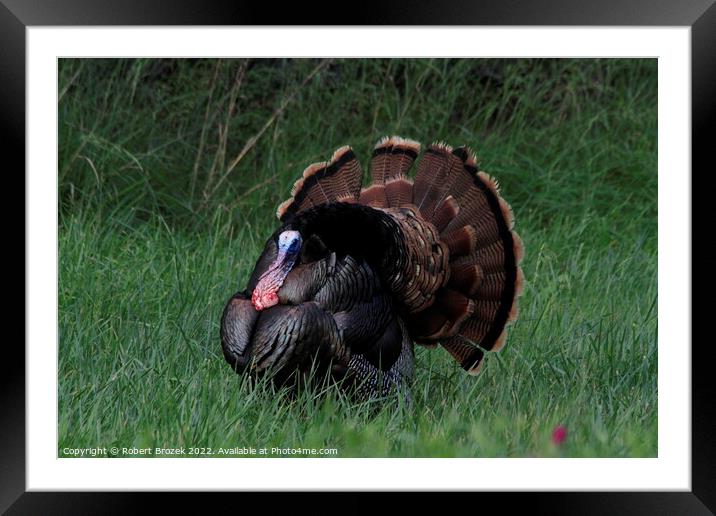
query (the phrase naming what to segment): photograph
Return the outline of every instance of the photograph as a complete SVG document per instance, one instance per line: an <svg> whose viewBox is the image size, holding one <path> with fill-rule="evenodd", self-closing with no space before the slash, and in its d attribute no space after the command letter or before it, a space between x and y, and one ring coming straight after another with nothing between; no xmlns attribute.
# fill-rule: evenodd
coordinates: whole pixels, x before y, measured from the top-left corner
<svg viewBox="0 0 716 516"><path fill-rule="evenodd" d="M57 219L58 257L57 458L658 458L658 354L657 209L659 60L655 57L301 58L60 57L57 61Z"/></svg>

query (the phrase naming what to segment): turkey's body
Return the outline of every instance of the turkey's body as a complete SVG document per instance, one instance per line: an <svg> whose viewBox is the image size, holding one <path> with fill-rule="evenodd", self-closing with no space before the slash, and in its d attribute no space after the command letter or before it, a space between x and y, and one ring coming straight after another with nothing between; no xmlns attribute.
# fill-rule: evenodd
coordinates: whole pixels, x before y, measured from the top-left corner
<svg viewBox="0 0 716 516"><path fill-rule="evenodd" d="M338 149L330 162L310 165L294 186L291 198L280 206L277 214L283 225L269 238L245 289L232 297L227 304L221 322L221 340L225 358L237 372L270 373L280 383L291 381L308 371L328 375L362 398L384 395L411 384L414 367L413 342L429 346L440 344L470 373L478 372L485 352L504 346L507 323L515 318L522 277L519 265L523 249L513 227L511 210L488 175L477 171L473 155L466 149L437 144L428 147L420 161L414 184L406 175L418 154L419 144L396 137L382 139L375 148L371 164L372 184L361 190L361 169L350 147Z"/></svg>

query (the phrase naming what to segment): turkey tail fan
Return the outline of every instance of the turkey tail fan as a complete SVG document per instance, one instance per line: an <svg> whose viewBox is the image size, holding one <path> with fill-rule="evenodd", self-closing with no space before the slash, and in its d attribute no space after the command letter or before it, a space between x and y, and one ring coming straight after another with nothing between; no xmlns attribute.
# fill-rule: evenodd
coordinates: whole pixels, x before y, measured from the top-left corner
<svg viewBox="0 0 716 516"><path fill-rule="evenodd" d="M373 151L370 167L372 184L361 192L360 203L379 208L404 206L412 202L413 184L407 177L407 173L420 152L420 144L414 141L395 136L382 138L376 145Z"/></svg>
<svg viewBox="0 0 716 516"><path fill-rule="evenodd" d="M446 284L436 294L434 304L425 311L415 315L411 329L419 343L439 342L470 374L477 374L485 351L497 351L504 346L506 339L506 325L517 317L517 298L521 294L524 277L519 265L523 255L522 241L513 229L514 217L511 208L500 195L497 183L485 173L478 170L474 154L465 147L453 149L441 142L430 146L419 163L413 194L413 201L423 217L434 225L450 252L450 273Z"/></svg>
<svg viewBox="0 0 716 516"><path fill-rule="evenodd" d="M305 169L301 178L294 183L290 198L282 203L277 210L277 216L280 220L284 221L306 209L322 204L333 202L357 202L361 188L362 172L360 165L349 145L337 149L329 162L316 163L309 166Z"/></svg>
<svg viewBox="0 0 716 516"><path fill-rule="evenodd" d="M400 312L410 338L421 345L444 347L471 375L479 372L486 351L497 351L505 345L508 324L516 319L524 278L520 265L523 255L522 241L514 230L514 215L509 205L501 196L496 181L478 168L474 154L466 147L453 148L442 141L429 145L418 160L414 183L407 176L420 152L420 144L411 140L392 136L383 138L375 145L370 165L371 184L361 190L361 168L351 148L346 146L337 150L330 161L309 166L294 186L291 197L277 211L278 218L295 230L319 232L323 243L347 254L355 253L375 265ZM354 203L337 206L332 203Z"/></svg>

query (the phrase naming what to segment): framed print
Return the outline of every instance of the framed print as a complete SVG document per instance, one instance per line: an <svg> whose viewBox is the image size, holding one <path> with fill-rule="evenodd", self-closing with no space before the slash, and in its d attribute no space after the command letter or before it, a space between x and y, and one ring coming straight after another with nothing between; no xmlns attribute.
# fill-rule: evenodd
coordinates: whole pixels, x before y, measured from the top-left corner
<svg viewBox="0 0 716 516"><path fill-rule="evenodd" d="M8 481L2 507L12 514L81 511L127 507L141 491L510 491L549 514L576 511L708 514L713 508L713 403L703 346L691 339L691 169L705 153L713 110L715 9L709 2L645 7L641 18L635 2L596 12L544 2L541 9L468 8L460 16L413 7L364 17L366 26L343 26L321 18L320 26L251 26L263 20L232 5L208 13L185 2L172 15L151 7L139 12L79 2L60 11L5 3L2 12L5 141L26 172L26 344L23 376L7 376L3 454Z"/></svg>

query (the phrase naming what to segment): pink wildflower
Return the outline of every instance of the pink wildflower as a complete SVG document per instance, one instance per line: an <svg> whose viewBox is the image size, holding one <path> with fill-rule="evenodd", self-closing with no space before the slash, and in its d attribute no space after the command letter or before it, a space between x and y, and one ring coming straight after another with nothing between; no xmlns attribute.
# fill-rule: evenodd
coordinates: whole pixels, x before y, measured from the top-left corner
<svg viewBox="0 0 716 516"><path fill-rule="evenodd" d="M556 445L562 445L566 439L567 435L567 428L563 425L559 425L555 427L552 433L552 442Z"/></svg>

